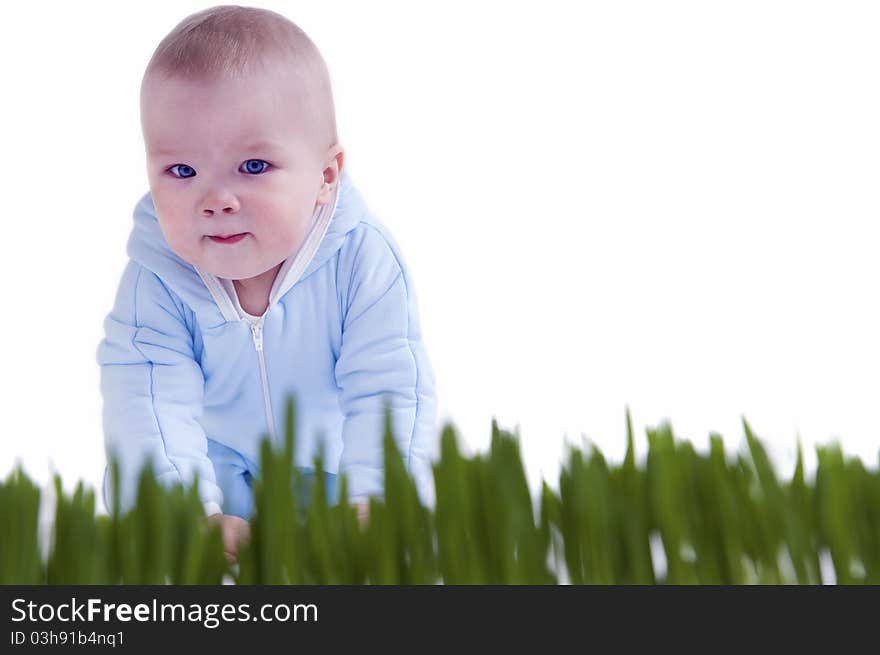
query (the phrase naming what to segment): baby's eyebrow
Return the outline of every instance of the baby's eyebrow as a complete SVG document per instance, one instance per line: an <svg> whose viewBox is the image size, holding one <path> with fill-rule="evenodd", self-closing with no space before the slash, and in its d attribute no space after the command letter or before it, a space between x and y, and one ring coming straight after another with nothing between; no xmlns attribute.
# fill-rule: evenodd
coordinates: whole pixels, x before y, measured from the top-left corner
<svg viewBox="0 0 880 655"><path fill-rule="evenodd" d="M277 142L269 140L262 140L260 141L252 142L241 147L244 150L280 150L282 146ZM178 149L171 147L173 148L166 148L150 149L148 153L152 156L166 156L178 154Z"/></svg>

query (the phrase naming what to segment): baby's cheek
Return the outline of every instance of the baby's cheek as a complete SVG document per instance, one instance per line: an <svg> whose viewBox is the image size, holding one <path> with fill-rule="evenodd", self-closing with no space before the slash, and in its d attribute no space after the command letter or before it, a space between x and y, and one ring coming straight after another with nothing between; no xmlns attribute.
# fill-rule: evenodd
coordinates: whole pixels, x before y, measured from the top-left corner
<svg viewBox="0 0 880 655"><path fill-rule="evenodd" d="M179 256L187 261L192 261L193 257L197 255L202 246L198 237L193 233L185 229L173 222L167 222L162 226L162 231L166 241L171 249Z"/></svg>

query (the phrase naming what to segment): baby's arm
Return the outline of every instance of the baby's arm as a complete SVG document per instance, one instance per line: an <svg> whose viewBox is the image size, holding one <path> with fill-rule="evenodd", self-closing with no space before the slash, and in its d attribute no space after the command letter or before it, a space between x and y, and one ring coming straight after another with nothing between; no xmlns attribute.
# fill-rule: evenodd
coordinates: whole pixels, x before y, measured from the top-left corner
<svg viewBox="0 0 880 655"><path fill-rule="evenodd" d="M430 505L434 503L431 464L437 440L435 427L436 397L434 374L422 340L415 294L404 263L391 236L369 225L340 257L338 273L343 315L342 343L335 370L344 418L340 473L347 475L351 502L366 502L369 496L382 496L384 491L382 442L383 432L383 399L390 400L393 432L407 468L414 477L422 502Z"/></svg>
<svg viewBox="0 0 880 655"><path fill-rule="evenodd" d="M101 367L101 389L103 397L103 429L107 456L116 455L120 466L120 505L123 512L134 504L139 473L147 458L151 458L158 481L166 486L178 481L190 484L197 471L200 483L199 494L208 516L221 512L222 492L216 483L215 472L207 453L206 435L198 421L203 406L204 378L199 364L194 357L192 334L186 323L184 307L155 274L134 262L129 262L123 273L113 309L104 321L105 335L97 350L97 360ZM109 473L106 469L102 494L107 508L112 509L112 487Z"/></svg>

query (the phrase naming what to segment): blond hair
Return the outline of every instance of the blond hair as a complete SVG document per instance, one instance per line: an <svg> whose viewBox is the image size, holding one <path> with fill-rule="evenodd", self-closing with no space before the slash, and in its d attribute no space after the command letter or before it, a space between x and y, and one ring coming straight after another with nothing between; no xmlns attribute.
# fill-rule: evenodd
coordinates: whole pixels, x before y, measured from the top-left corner
<svg viewBox="0 0 880 655"><path fill-rule="evenodd" d="M141 101L143 106L146 82L150 77L179 78L201 82L229 78L241 78L281 64L292 80L303 87L302 104L310 133L320 147L328 148L338 142L334 105L329 74L323 58L312 40L294 23L282 15L267 9L229 5L220 5L203 10L186 17L172 29L157 46L144 72L141 87Z"/></svg>

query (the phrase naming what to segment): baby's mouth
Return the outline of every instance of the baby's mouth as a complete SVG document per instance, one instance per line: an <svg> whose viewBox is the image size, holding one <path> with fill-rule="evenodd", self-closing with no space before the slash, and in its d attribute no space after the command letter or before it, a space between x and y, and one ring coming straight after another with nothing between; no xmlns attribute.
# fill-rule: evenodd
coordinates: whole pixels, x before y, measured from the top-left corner
<svg viewBox="0 0 880 655"><path fill-rule="evenodd" d="M236 243L249 234L246 232L244 233L240 233L225 235L207 235L211 240L217 243L230 244Z"/></svg>

